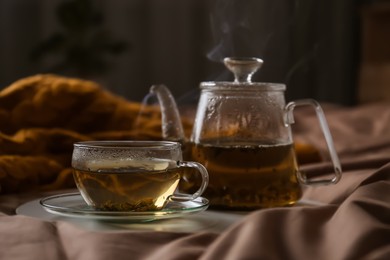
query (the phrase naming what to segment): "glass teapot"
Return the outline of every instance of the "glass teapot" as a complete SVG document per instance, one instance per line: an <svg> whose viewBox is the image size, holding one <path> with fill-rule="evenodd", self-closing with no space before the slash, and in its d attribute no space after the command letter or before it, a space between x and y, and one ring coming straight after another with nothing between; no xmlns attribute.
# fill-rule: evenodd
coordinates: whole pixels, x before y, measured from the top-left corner
<svg viewBox="0 0 390 260"><path fill-rule="evenodd" d="M341 167L324 114L319 104L315 100L309 99L295 101L285 104L284 92L286 88L283 84L251 82L252 75L262 66L262 60L257 58L224 58L225 65L235 76L234 82L204 82L200 84L201 92L191 136L189 140L185 139L178 109L172 96L168 89L162 85L152 86L151 92L157 95L162 110L162 122L163 138L171 140L181 141L184 145L188 159L202 163L207 168L210 177L209 185L204 194L210 201L211 206L215 208L236 209L242 210L291 205L297 202L302 194L301 185L335 184L341 179ZM293 113L295 106L312 106L315 110L329 150L330 156L334 166L334 176L328 179L311 179L299 171L293 143L291 125L294 121ZM187 181L196 185L197 180L188 176Z"/></svg>

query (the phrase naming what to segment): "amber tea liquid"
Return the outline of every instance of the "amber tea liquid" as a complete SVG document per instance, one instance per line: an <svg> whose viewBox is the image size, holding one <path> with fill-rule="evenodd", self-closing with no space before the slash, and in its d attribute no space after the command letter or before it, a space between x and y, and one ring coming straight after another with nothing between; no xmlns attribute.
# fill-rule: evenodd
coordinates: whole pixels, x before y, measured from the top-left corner
<svg viewBox="0 0 390 260"><path fill-rule="evenodd" d="M254 145L238 144L231 145L191 144L191 159L201 163L206 167L209 173L209 184L204 194L205 197L209 199L212 207L232 209L250 209L290 205L295 203L301 196L301 189L296 176L297 168L293 144L272 144L253 146Z"/></svg>
<svg viewBox="0 0 390 260"><path fill-rule="evenodd" d="M104 161L92 162L88 165L89 171L74 169L74 179L83 197L92 205L96 208L102 210L108 210L143 211L158 210L164 207L169 196L173 194L179 182L181 173L179 169L173 166L174 161L155 160L141 161L104 162Z"/></svg>

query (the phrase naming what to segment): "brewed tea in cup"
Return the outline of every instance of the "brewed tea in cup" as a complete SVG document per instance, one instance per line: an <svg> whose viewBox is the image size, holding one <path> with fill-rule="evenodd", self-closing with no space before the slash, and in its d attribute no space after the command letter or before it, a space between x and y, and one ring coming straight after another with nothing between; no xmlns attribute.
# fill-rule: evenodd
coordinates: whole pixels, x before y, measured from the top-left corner
<svg viewBox="0 0 390 260"><path fill-rule="evenodd" d="M163 141L88 141L75 143L72 158L73 175L78 189L87 204L99 210L120 211L152 211L161 210L171 200L194 200L202 194L208 185L208 172L200 163L182 161L181 145L175 142ZM202 180L199 189L192 194L177 194L176 190L181 178L186 175L186 171L191 171L195 169L200 175Z"/></svg>

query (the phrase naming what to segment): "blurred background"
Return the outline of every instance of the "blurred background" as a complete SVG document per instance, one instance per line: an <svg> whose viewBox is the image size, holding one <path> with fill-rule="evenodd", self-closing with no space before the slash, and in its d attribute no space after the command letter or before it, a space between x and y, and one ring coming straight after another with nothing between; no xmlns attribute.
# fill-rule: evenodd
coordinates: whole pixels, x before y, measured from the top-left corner
<svg viewBox="0 0 390 260"><path fill-rule="evenodd" d="M201 81L230 81L234 78L224 67L221 60L228 56L255 56L264 60L264 66L254 77L254 81L287 83L286 99L313 98L321 101L346 105L390 99L390 1L322 0L124 0L0 0L0 88L4 88L18 79L40 73L51 73L94 80L102 84L105 88L130 100L142 101L152 84L166 84L180 103L196 102L198 86Z"/></svg>

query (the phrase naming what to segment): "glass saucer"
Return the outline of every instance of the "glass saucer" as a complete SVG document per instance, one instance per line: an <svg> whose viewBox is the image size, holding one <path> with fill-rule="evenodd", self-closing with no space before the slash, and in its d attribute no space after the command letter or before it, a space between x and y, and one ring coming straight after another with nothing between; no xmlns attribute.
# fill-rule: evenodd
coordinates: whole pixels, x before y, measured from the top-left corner
<svg viewBox="0 0 390 260"><path fill-rule="evenodd" d="M47 197L40 200L40 203L45 210L50 213L62 216L108 221L131 222L145 222L163 219L182 217L186 215L203 211L207 209L209 205L209 201L205 198L201 197L191 201L171 201L166 205L164 209L157 211L146 211L142 212L130 211L105 211L97 210L87 204L79 193L70 193L66 194L63 194Z"/></svg>

